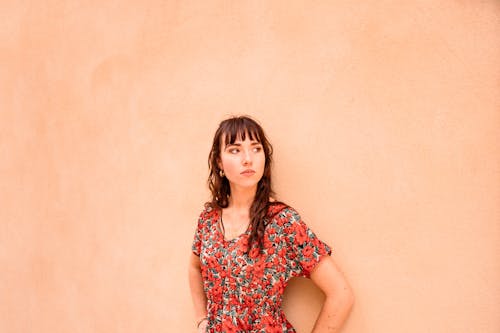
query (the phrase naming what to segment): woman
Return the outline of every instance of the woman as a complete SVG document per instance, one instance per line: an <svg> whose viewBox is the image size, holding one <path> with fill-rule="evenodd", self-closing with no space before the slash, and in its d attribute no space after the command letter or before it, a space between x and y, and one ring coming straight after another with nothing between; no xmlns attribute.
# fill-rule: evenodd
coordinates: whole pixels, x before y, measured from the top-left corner
<svg viewBox="0 0 500 333"><path fill-rule="evenodd" d="M325 293L326 299L314 326L313 332L338 332L353 305L353 294L350 287L331 257L331 248L316 237L293 208L272 198L274 194L271 185L272 147L259 124L249 117L231 117L221 122L214 138L209 158L210 172L208 182L212 197L200 215L193 243L189 269L189 280L197 321L195 326L199 332L295 332L281 308L282 296L289 279L298 276L308 277Z"/></svg>

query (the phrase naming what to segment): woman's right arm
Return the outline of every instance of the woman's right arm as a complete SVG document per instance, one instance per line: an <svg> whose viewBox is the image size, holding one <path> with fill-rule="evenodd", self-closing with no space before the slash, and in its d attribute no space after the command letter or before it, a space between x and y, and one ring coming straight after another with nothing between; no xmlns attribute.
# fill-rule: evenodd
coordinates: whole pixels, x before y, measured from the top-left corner
<svg viewBox="0 0 500 333"><path fill-rule="evenodd" d="M191 252L190 260L189 265L189 282L194 308L194 312L197 324L202 319L207 317L207 312L206 308L207 302L206 296L204 292L201 271L200 258L195 254ZM206 332L206 328L208 321L204 319L200 324L197 330L199 332Z"/></svg>

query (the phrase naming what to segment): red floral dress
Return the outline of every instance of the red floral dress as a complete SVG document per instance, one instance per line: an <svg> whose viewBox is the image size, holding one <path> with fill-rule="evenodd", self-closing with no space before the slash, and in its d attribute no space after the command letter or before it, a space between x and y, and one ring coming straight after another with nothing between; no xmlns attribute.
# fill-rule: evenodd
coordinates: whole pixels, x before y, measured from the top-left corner
<svg viewBox="0 0 500 333"><path fill-rule="evenodd" d="M324 256L331 255L331 248L316 237L293 208L282 204L275 204L270 206L268 214L269 219L265 230L263 251L260 255L256 247L245 253L248 243L249 231L233 240L225 240L220 228L220 209L206 208L200 215L192 247L193 252L200 257L202 275L204 283L204 290L207 297L208 327L207 332L213 333L220 332L230 333L253 332L270 333L295 332L281 308L283 292L290 278L300 276L308 277L316 265Z"/></svg>

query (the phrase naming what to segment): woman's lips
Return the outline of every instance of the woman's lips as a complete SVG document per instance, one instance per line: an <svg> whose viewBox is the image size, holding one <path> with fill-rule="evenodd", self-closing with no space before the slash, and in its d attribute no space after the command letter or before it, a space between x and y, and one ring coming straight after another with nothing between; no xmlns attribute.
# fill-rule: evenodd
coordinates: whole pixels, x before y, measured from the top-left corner
<svg viewBox="0 0 500 333"><path fill-rule="evenodd" d="M244 176L251 176L256 173L254 172L256 171L251 170L246 170L240 173Z"/></svg>

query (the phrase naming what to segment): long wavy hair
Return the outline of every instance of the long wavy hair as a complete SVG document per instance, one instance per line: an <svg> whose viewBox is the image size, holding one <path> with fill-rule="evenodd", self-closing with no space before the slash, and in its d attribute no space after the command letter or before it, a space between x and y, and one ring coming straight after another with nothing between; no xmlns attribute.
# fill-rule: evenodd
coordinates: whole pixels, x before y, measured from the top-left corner
<svg viewBox="0 0 500 333"><path fill-rule="evenodd" d="M272 188L271 176L273 148L266 136L262 127L254 120L248 116L234 116L221 122L214 136L211 150L208 159L209 175L208 180L208 184L212 197L211 201L206 204L219 209L228 207L231 190L228 179L220 174L219 164L221 153L221 148L233 143L238 139L245 140L247 135L253 140L257 141L262 145L265 156L265 164L262 178L259 180L255 196L249 212L250 224L251 228L247 250L251 249L255 242L261 251L263 247L263 240L265 228L271 217L268 214L270 205L283 204L279 201L270 202L270 198L274 196L275 194Z"/></svg>

